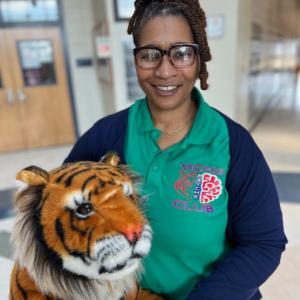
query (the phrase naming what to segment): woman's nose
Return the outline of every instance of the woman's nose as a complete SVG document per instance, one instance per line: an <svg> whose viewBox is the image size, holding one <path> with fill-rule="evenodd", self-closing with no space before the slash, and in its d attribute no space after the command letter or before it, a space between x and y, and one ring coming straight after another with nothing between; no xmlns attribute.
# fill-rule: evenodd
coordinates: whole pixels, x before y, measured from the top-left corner
<svg viewBox="0 0 300 300"><path fill-rule="evenodd" d="M173 65L167 55L164 55L162 58L161 62L159 65L155 70L155 76L165 79L175 76L177 74L177 70Z"/></svg>

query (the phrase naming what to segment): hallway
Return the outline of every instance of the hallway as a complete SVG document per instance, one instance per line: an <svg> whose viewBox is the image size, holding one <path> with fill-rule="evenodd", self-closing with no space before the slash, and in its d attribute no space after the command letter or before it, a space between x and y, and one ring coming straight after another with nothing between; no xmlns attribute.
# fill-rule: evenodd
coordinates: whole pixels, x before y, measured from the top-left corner
<svg viewBox="0 0 300 300"><path fill-rule="evenodd" d="M252 134L257 143L262 150L271 168L272 172L283 172L300 173L300 76L298 76L297 87L295 88L292 81L286 88L288 91L286 97L282 97L281 100L274 104L271 110L268 110L261 121L253 131Z"/></svg>

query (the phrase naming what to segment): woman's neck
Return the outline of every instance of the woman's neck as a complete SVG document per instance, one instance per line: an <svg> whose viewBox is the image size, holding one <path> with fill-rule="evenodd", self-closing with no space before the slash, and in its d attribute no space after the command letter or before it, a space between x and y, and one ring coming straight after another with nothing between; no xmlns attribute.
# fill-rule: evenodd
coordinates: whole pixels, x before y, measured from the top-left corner
<svg viewBox="0 0 300 300"><path fill-rule="evenodd" d="M172 133L176 134L178 132L186 128L189 129L195 116L197 110L197 106L194 101L190 100L187 104L181 107L171 110L157 110L150 108L151 113L153 122L155 128L159 129L163 133L172 135Z"/></svg>
<svg viewBox="0 0 300 300"><path fill-rule="evenodd" d="M175 144L179 142L186 136L190 129L193 123L197 110L197 102L190 100L186 106L170 111L155 111L150 109L152 116L153 122L155 127L161 131L161 135L157 143L161 150L164 150Z"/></svg>

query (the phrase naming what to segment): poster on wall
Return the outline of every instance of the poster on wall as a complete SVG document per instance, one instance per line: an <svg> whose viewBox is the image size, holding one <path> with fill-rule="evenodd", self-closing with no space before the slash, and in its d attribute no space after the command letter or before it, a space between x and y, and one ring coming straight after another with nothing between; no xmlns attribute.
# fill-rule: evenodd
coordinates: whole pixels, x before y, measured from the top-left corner
<svg viewBox="0 0 300 300"><path fill-rule="evenodd" d="M208 15L207 18L207 36L208 38L217 39L222 38L224 37L225 29L225 16L221 14L216 14L218 15Z"/></svg>
<svg viewBox="0 0 300 300"><path fill-rule="evenodd" d="M101 59L110 58L111 56L111 51L110 38L107 36L97 36L96 38L95 36L96 46L96 53L98 58Z"/></svg>
<svg viewBox="0 0 300 300"><path fill-rule="evenodd" d="M105 18L94 26L92 31L93 35L95 50L94 52L97 68L98 79L105 82L112 83L112 77L111 54L111 43L109 33L108 20Z"/></svg>
<svg viewBox="0 0 300 300"><path fill-rule="evenodd" d="M133 52L134 45L131 37L124 37L122 40L122 45L124 61L126 78L127 94L127 98L129 101L133 101L141 98L145 96L139 85L136 73Z"/></svg>
<svg viewBox="0 0 300 300"><path fill-rule="evenodd" d="M132 15L134 11L134 0L114 0L115 18L118 21L125 21L129 20Z"/></svg>

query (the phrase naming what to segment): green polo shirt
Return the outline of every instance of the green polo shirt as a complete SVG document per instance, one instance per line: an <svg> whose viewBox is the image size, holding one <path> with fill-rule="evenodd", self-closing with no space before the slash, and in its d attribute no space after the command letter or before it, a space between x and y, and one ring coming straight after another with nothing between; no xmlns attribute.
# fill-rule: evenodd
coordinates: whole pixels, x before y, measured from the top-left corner
<svg viewBox="0 0 300 300"><path fill-rule="evenodd" d="M142 177L141 191L146 197L142 205L146 215L153 229L153 241L150 253L144 261L144 273L141 282L142 286L158 293L163 293L170 299L184 299L202 277L209 274L213 264L223 255L227 248L225 233L227 221L227 210L228 196L225 186L226 176L229 164L229 140L227 127L223 117L206 103L198 90L194 88L192 97L198 104L198 110L192 126L186 137L181 141L165 150L161 151L157 142L161 133L154 126L148 107L146 98L139 100L130 108L125 147L125 159L134 171L138 172Z"/></svg>

